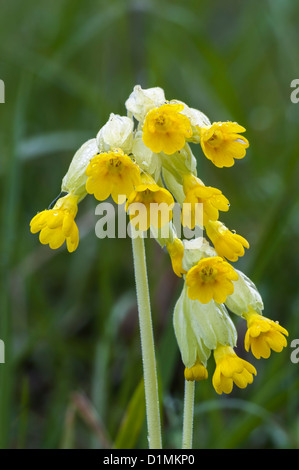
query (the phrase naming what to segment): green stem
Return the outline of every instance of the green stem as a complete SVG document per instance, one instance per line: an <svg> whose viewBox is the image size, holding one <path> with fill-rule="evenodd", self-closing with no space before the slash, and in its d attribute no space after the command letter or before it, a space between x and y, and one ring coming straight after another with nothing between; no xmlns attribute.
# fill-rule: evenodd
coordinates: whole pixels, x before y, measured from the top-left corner
<svg viewBox="0 0 299 470"><path fill-rule="evenodd" d="M184 407L183 430L182 449L192 449L193 425L194 403L194 399L195 381L189 381L185 380L185 386Z"/></svg>
<svg viewBox="0 0 299 470"><path fill-rule="evenodd" d="M145 250L143 237L132 237L132 244L134 264L137 299L139 315L139 321L141 340L141 344L143 363L143 368L145 392L146 407L149 447L151 449L162 449L162 444L159 405L157 376L152 323L146 266Z"/></svg>

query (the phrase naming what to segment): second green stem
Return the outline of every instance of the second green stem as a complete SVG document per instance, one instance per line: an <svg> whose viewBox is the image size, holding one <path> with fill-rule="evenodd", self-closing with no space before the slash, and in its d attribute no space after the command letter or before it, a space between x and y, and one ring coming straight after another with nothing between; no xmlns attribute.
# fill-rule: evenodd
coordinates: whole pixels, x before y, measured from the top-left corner
<svg viewBox="0 0 299 470"><path fill-rule="evenodd" d="M184 406L183 430L182 449L192 449L193 431L193 423L194 405L194 401L195 381L189 381L185 380Z"/></svg>

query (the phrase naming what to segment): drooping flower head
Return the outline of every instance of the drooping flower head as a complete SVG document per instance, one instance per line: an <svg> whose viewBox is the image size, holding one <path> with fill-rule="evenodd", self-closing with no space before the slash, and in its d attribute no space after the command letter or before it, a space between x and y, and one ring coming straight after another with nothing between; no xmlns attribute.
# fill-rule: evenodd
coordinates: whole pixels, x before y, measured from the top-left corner
<svg viewBox="0 0 299 470"><path fill-rule="evenodd" d="M205 186L200 180L192 175L186 175L183 180L183 184L185 195L185 199L183 204L182 217L182 224L192 229L197 225L205 227L210 220L214 221L218 219L219 215L219 211L229 211L229 202L219 189Z"/></svg>
<svg viewBox="0 0 299 470"><path fill-rule="evenodd" d="M66 240L68 252L72 252L75 251L79 242L79 232L75 220L78 208L78 197L68 193L66 196L59 198L52 209L42 211L33 218L30 223L30 229L32 233L36 233L40 232L39 239L42 244L49 244L51 249L56 249L62 246Z"/></svg>
<svg viewBox="0 0 299 470"><path fill-rule="evenodd" d="M244 248L249 248L249 243L245 238L241 236L236 233L231 232L224 224L219 221L214 221L210 220L206 225L205 228L208 236L212 242L218 255L224 257L229 260L234 262L238 260L239 257L243 256L245 252Z"/></svg>
<svg viewBox="0 0 299 470"><path fill-rule="evenodd" d="M232 281L238 280L238 275L231 265L219 257L202 258L196 265L189 270L186 276L186 283L188 287L188 296L193 300L197 299L202 303L207 303L213 299L219 303L224 303L228 295L233 294L234 288Z"/></svg>
<svg viewBox="0 0 299 470"><path fill-rule="evenodd" d="M242 389L251 383L256 372L253 366L236 355L234 349L237 343L237 331L228 311L248 321L244 348L251 351L256 358L269 357L271 350L279 352L286 346L287 331L278 324L262 316L263 304L261 297L252 281L226 261L237 261L249 245L246 239L228 229L219 219L219 211L229 211L229 202L219 189L207 186L197 176L197 160L189 144L200 144L206 157L218 167L229 167L245 156L249 144L247 139L241 135L246 129L235 122L217 122L212 124L205 114L177 100L167 101L163 90L157 87L144 90L137 84L126 102L127 116L111 114L107 122L99 131L96 137L84 143L75 154L63 180L61 190L66 196L57 198L53 207L36 215L31 222L31 231L39 234L40 242L56 249L66 241L68 251L75 251L79 241L79 234L75 220L78 204L89 192L102 202L111 195L115 202L121 203L127 200L126 207L133 228L143 231L150 228L157 242L168 251L174 273L183 278L184 288L174 310L174 329L185 368L184 375L186 380L202 380L207 378L207 361L213 351L216 364L212 382L217 393L231 393L234 383ZM182 224L192 229L196 226L204 228L214 247L202 236L195 240L182 240L172 218L175 199L182 208Z"/></svg>
<svg viewBox="0 0 299 470"><path fill-rule="evenodd" d="M255 312L254 310L250 309L248 313L244 314L247 321L247 326L248 328L245 337L245 348L247 352L251 349L252 353L257 359L264 358L269 358L272 350L276 352L281 352L283 348L287 346L287 342L285 336L289 336L287 330L275 322Z"/></svg>
<svg viewBox="0 0 299 470"><path fill-rule="evenodd" d="M93 194L97 200L102 201L106 199L111 195L112 199L117 203L123 203L127 197L131 194L135 186L140 184L140 168L120 149L116 149L116 150L104 153L100 153L94 156L90 162L86 170L86 174L88 177L86 184L86 189L89 194Z"/></svg>
<svg viewBox="0 0 299 470"><path fill-rule="evenodd" d="M225 393L227 394L231 393L234 384L235 384L242 389L253 382L253 375L256 375L256 370L254 366L248 362L238 357L231 346L218 345L214 352L214 356L216 364L216 368L212 380L215 391L219 394Z"/></svg>
<svg viewBox="0 0 299 470"><path fill-rule="evenodd" d="M150 110L146 116L143 126L143 138L144 144L156 153L164 152L165 154L170 155L183 148L185 144L186 139L191 137L192 132L190 120L180 112L185 108L182 104L168 103Z"/></svg>
<svg viewBox="0 0 299 470"><path fill-rule="evenodd" d="M199 129L200 135L200 141L202 149L206 157L213 162L215 166L222 168L223 167L230 167L234 165L234 159L241 159L246 155L246 150L249 146L249 141L238 133L244 133L246 129L238 124L233 122L216 122L209 126L202 127Z"/></svg>

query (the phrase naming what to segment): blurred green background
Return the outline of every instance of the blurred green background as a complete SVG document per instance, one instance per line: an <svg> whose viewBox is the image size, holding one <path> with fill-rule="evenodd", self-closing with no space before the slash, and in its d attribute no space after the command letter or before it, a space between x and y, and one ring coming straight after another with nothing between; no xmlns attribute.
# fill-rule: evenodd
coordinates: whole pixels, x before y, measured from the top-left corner
<svg viewBox="0 0 299 470"><path fill-rule="evenodd" d="M60 184L75 151L86 139L94 137L111 113L125 114L124 102L137 82L143 87L161 86L168 99L177 98L206 113L211 121L234 120L245 126L250 145L246 158L228 169L217 169L205 158L198 146L193 149L198 159L198 175L208 185L219 187L230 200L231 210L220 219L250 241L251 249L235 264L252 278L263 296L266 316L279 321L290 332L288 347L280 354L273 353L269 359L257 361L242 348L246 324L234 317L239 334L238 354L254 364L259 372L253 384L244 390L234 389L230 396L218 396L212 387L213 359L209 362L209 380L196 385L194 448L299 448L299 365L291 362L291 341L299 337L298 313L299 252L298 248L299 106L290 101L290 82L299 76L298 22L299 4L291 0L248 1L144 0L79 1L11 0L1 1L0 34L0 77L5 83L5 104L0 104L1 246L0 338L5 342L5 364L0 364L0 448L58 448L147 447L139 335L130 240L98 240L94 234L96 200L87 197L79 207L78 222L81 237L78 250L71 255L64 249L52 251L29 232L29 222L36 212L45 209L60 192ZM179 448L181 444L183 393L183 367L172 329L172 312L183 283L173 274L168 257L152 239L146 243L163 418L164 448Z"/></svg>

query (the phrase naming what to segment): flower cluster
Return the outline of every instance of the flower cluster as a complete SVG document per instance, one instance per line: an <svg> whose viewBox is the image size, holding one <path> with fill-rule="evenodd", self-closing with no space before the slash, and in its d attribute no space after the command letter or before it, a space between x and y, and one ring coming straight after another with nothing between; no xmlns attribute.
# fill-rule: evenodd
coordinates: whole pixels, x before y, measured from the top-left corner
<svg viewBox="0 0 299 470"><path fill-rule="evenodd" d="M89 193L101 202L111 196L115 204L124 204L132 226L139 231L151 230L158 243L168 251L175 274L184 279L183 289L174 310L174 328L185 369L185 380L202 380L208 377L207 362L212 352L216 363L212 383L217 393L230 393L234 383L242 389L253 381L256 370L250 363L238 357L234 351L237 338L236 329L228 311L246 319L248 327L245 339L245 348L257 358L267 358L272 350L279 352L286 346L287 330L262 315L263 302L255 286L244 274L229 264L238 260L250 246L245 238L230 230L219 220L220 214L229 210L229 201L220 189L204 185L197 173L197 161L189 144L199 144L205 157L218 167L231 167L237 159L243 158L249 145L248 141L243 135L245 128L234 122L211 122L206 115L178 100L167 101L162 88L143 89L136 85L125 103L127 115L123 116L112 114L96 136L85 143L76 153L62 182L61 195L50 208L37 214L31 221L31 232L40 232L39 241L54 249L58 248L66 241L68 251L73 252L78 246L79 234L75 219L80 201ZM200 227L208 237L198 237L192 240L180 239L173 221L173 209L175 202L181 206L181 225L190 229ZM144 209L136 216L140 203ZM166 211L160 211L161 204L167 207Z"/></svg>

